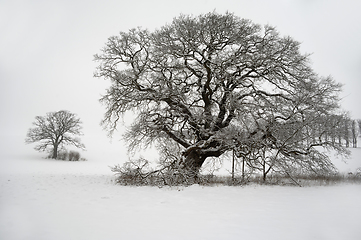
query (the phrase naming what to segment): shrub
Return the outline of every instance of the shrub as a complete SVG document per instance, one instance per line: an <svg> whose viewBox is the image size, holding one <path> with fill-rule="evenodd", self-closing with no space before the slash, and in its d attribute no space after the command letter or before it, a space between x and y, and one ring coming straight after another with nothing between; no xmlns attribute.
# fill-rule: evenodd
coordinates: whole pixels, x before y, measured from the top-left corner
<svg viewBox="0 0 361 240"><path fill-rule="evenodd" d="M151 168L148 160L141 158L136 160L131 160L123 164L122 166L118 165L110 168L116 175L116 183L123 185L146 186L156 186L160 187L165 186L188 186L194 184L206 185L215 184L220 184L225 183L228 185L229 178L219 177L212 174L207 174L203 175L189 170L185 167L178 164L176 161L172 162L161 162L159 167L156 171Z"/></svg>
<svg viewBox="0 0 361 240"><path fill-rule="evenodd" d="M69 154L66 150L63 150L59 151L57 159L62 160L67 160L69 158Z"/></svg>
<svg viewBox="0 0 361 240"><path fill-rule="evenodd" d="M199 184L207 182L210 176L202 176L191 171L189 171L185 168L178 165L174 162L168 165L162 165L158 170L154 170L151 168L148 160L142 158L135 160L131 160L125 163L121 166L117 165L110 169L117 175L116 183L123 185L129 185L142 186L146 185L155 186L171 186Z"/></svg>
<svg viewBox="0 0 361 240"><path fill-rule="evenodd" d="M131 160L125 163L121 166L117 165L110 168L116 175L116 183L122 185L145 186L156 186L160 187L165 186L188 186L193 184L208 185L241 185L254 184L306 186L318 186L331 185L339 183L361 183L361 174L357 173L353 174L327 174L323 175L301 174L291 176L288 174L275 173L270 175L265 182L262 175L254 174L246 177L236 176L233 178L230 176L219 176L211 174L201 175L203 174L196 174L177 164L177 162L173 162L167 165L162 165L157 170L153 170L150 166L149 162L145 159L142 158L137 160Z"/></svg>
<svg viewBox="0 0 361 240"><path fill-rule="evenodd" d="M57 160L62 160L67 161L65 160L72 161L86 161L86 159L85 158L81 158L80 153L76 151L68 151L64 149L63 149L58 152ZM52 151L50 151L48 156L46 157L48 158L52 158Z"/></svg>
<svg viewBox="0 0 361 240"><path fill-rule="evenodd" d="M75 151L70 151L68 156L68 160L71 161L79 161L80 159L80 153Z"/></svg>
<svg viewBox="0 0 361 240"><path fill-rule="evenodd" d="M69 158L69 154L67 150L63 149L61 150L59 150L57 156L57 158L55 159L60 160L67 160ZM53 155L53 151L52 149L50 150L49 151L47 158L51 159Z"/></svg>

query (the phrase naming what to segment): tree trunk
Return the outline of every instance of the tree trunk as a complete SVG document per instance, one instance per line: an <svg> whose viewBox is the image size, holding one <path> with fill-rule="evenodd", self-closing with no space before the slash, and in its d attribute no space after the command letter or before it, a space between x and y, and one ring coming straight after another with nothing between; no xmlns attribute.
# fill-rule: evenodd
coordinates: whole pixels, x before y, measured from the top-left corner
<svg viewBox="0 0 361 240"><path fill-rule="evenodd" d="M244 181L245 175L245 157L242 157L242 181Z"/></svg>
<svg viewBox="0 0 361 240"><path fill-rule="evenodd" d="M54 144L53 148L52 159L57 159L58 155L58 145L56 144Z"/></svg>
<svg viewBox="0 0 361 240"><path fill-rule="evenodd" d="M199 151L195 150L191 150L185 157L184 164L185 162L185 167L187 168L195 174L198 174L200 169L205 161L206 158L207 157L199 153Z"/></svg>
<svg viewBox="0 0 361 240"><path fill-rule="evenodd" d="M263 160L262 165L263 180L263 182L266 182L266 178L267 174L266 169L266 165L265 160Z"/></svg>
<svg viewBox="0 0 361 240"><path fill-rule="evenodd" d="M232 181L234 181L234 177L235 167L235 152L233 149L232 156Z"/></svg>

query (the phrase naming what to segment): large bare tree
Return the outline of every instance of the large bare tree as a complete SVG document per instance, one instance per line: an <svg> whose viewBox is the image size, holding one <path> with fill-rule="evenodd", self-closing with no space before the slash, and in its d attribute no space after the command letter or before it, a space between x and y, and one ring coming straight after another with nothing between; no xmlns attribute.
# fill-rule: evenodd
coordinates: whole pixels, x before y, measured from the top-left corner
<svg viewBox="0 0 361 240"><path fill-rule="evenodd" d="M153 32L137 28L109 38L100 54L95 55L95 59L99 64L94 76L112 81L111 86L100 100L107 108L103 124L108 127L110 133L116 129L118 121L125 112L132 111L136 114L136 118L125 138L131 148L143 144L148 145L155 142L166 143L172 142L180 147L183 165L197 173L208 157L217 157L234 148L240 156L248 157L252 155L258 159L266 151L272 151L271 167L277 163L300 161L298 156L302 156L302 165L307 165L306 158L318 161L320 166L331 166L326 156L317 160L317 146L340 147L322 139L322 131L315 128L322 125L321 121L338 109L338 93L341 87L330 77L320 77L314 72L309 63L309 56L299 52L300 43L287 36L283 38L272 26L261 26L240 18L230 13L220 14L213 12L204 15L196 16L180 15L171 23Z"/></svg>
<svg viewBox="0 0 361 240"><path fill-rule="evenodd" d="M44 151L51 148L52 154L52 158L56 159L58 155L59 147L63 145L72 145L78 148L84 149L86 147L81 142L76 136L81 135L81 121L75 114L68 111L62 110L63 111L53 112L47 113L46 116L36 116L33 123L34 127L29 129L27 135L26 139L26 143L38 143L38 145L34 148L39 151Z"/></svg>

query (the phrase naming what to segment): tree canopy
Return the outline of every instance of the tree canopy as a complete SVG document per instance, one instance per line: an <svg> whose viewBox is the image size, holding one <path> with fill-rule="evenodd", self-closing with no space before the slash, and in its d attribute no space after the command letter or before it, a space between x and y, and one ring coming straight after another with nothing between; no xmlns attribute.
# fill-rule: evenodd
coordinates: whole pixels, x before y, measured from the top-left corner
<svg viewBox="0 0 361 240"><path fill-rule="evenodd" d="M239 18L231 13L220 14L213 12L198 16L182 15L174 19L172 23L152 32L139 28L110 37L100 54L95 55L95 59L99 64L94 76L112 81L111 85L100 101L106 105L106 111L103 123L111 133L115 130L118 122L124 113L132 111L136 114L136 118L125 137L131 148L144 144L157 143L164 147L161 151L165 153L167 148L177 146L180 150L180 161L187 167L197 172L208 157L218 157L230 150L236 151L237 155L246 159L248 164L266 167L272 169L286 170L294 167L316 171L331 171L333 167L327 156L319 151L319 147L328 147L344 153L341 145L323 138L332 125L328 124L331 115L338 113L338 94L342 87L330 77L322 77L315 73L309 61L309 55L300 53L300 43L288 36L281 36L274 27L258 25L249 20Z"/></svg>
<svg viewBox="0 0 361 240"><path fill-rule="evenodd" d="M59 147L63 145L72 145L78 148L85 148L84 144L81 143L80 139L75 136L81 135L81 121L75 114L64 110L60 111L47 113L46 116L36 116L33 124L35 127L29 129L27 135L26 139L26 143L38 143L38 145L34 148L39 151L44 151L51 148L52 154L52 158L56 159L58 155Z"/></svg>

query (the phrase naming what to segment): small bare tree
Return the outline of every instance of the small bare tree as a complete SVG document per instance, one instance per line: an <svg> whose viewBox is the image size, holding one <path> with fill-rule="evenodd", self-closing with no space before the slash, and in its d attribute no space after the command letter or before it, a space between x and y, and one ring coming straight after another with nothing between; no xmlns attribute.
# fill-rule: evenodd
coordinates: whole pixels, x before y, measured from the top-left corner
<svg viewBox="0 0 361 240"><path fill-rule="evenodd" d="M35 116L35 122L33 122L34 128L30 128L28 131L26 139L25 138L26 143L33 143L38 142L39 144L34 148L39 151L44 151L50 147L52 151L52 158L55 159L58 157L58 153L60 146L65 145L72 145L78 148L84 149L86 147L80 141L80 139L74 136L82 135L81 130L81 122L79 118L77 118L75 114L68 111L62 110L63 111L53 112L47 113L45 117L43 116Z"/></svg>

